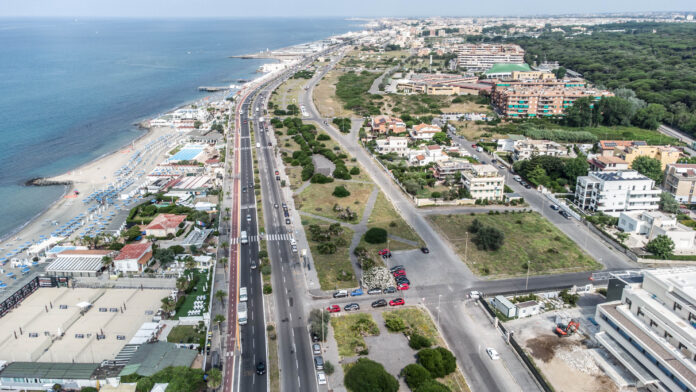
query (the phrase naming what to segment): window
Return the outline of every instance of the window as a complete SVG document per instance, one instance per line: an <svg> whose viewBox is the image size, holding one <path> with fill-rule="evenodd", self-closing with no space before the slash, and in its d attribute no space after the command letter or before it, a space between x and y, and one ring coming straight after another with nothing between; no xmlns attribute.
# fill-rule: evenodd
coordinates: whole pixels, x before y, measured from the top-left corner
<svg viewBox="0 0 696 392"><path fill-rule="evenodd" d="M649 324L651 328L657 326L657 322L656 324L651 318Z"/></svg>
<svg viewBox="0 0 696 392"><path fill-rule="evenodd" d="M117 335L117 340L124 340L127 338L123 335Z"/></svg>
<svg viewBox="0 0 696 392"><path fill-rule="evenodd" d="M682 307L679 303L675 302L674 301L673 310L681 310L682 308Z"/></svg>
<svg viewBox="0 0 696 392"><path fill-rule="evenodd" d="M63 304L61 305L59 305L59 309L68 309L68 306Z"/></svg>
<svg viewBox="0 0 696 392"><path fill-rule="evenodd" d="M637 310L637 316L644 316L644 312L643 314L641 307L638 307Z"/></svg>

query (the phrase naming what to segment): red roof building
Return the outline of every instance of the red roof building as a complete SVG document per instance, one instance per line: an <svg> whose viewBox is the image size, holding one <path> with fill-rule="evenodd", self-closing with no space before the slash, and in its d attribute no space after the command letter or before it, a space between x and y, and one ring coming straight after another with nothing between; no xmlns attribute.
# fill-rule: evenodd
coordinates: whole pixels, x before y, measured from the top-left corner
<svg viewBox="0 0 696 392"><path fill-rule="evenodd" d="M144 268L152 257L153 252L152 249L152 245L149 241L144 243L126 244L121 250L118 256L114 260L115 270L122 272L142 272Z"/></svg>
<svg viewBox="0 0 696 392"><path fill-rule="evenodd" d="M152 222L145 227L146 234L155 236L156 237L166 237L170 234L175 235L179 228L179 225L186 219L186 215L166 214L159 214L154 218Z"/></svg>

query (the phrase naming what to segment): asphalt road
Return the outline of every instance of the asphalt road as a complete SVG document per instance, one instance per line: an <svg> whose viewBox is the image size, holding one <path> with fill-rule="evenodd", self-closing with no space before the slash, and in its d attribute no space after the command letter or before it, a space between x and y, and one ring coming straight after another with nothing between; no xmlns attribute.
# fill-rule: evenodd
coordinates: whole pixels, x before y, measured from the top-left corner
<svg viewBox="0 0 696 392"><path fill-rule="evenodd" d="M693 138L686 134L682 132L664 125L659 125L658 131L663 134L676 138L687 144L687 147L683 148L685 152L692 156L696 156L696 151L692 148L695 146Z"/></svg>

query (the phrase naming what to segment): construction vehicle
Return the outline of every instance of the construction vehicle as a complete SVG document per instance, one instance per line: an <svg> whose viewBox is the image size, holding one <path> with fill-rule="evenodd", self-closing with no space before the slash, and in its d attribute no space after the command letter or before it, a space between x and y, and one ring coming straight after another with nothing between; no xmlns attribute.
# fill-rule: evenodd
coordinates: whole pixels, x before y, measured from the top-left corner
<svg viewBox="0 0 696 392"><path fill-rule="evenodd" d="M575 333L578 329L580 325L578 321L573 319L566 324L558 323L555 329L555 333L560 337L566 337L571 335Z"/></svg>

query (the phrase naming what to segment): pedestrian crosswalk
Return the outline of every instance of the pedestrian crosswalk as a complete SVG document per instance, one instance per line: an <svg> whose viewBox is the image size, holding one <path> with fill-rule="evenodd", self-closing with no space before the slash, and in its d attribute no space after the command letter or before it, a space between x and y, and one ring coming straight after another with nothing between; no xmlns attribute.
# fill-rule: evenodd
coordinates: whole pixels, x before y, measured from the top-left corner
<svg viewBox="0 0 696 392"><path fill-rule="evenodd" d="M290 234L267 234L266 236L266 240L271 241L289 241L293 239L293 236Z"/></svg>

